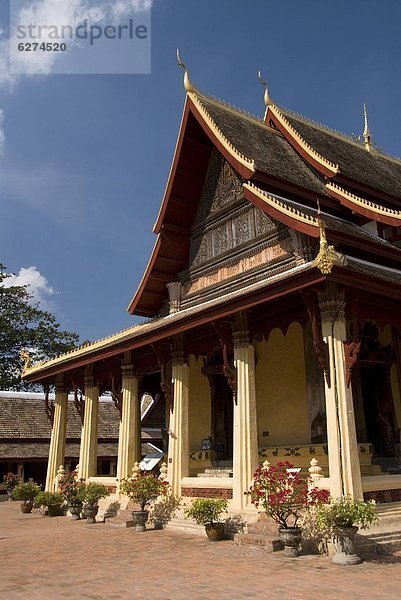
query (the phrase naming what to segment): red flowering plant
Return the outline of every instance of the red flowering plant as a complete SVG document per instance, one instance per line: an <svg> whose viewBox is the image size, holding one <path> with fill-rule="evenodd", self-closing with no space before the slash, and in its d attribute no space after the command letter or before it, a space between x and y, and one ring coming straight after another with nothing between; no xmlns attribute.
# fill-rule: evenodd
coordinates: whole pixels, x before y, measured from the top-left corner
<svg viewBox="0 0 401 600"><path fill-rule="evenodd" d="M21 479L17 474L14 474L10 472L3 476L3 482L6 488L6 490L10 492L20 483Z"/></svg>
<svg viewBox="0 0 401 600"><path fill-rule="evenodd" d="M253 484L249 491L245 493L250 495L252 503L257 507L262 507L268 516L272 518L280 527L285 529L297 527L303 511L308 508L328 501L328 491L315 488L309 491L307 479L302 478L291 463L285 461L273 466L265 467L261 466L255 471Z"/></svg>
<svg viewBox="0 0 401 600"><path fill-rule="evenodd" d="M149 504L160 496L166 496L170 490L168 482L162 481L150 473L142 472L135 477L121 480L120 487L120 491L128 496L133 503L140 505L141 511L145 511L145 506Z"/></svg>
<svg viewBox="0 0 401 600"><path fill-rule="evenodd" d="M79 506L83 504L85 489L85 479L77 479L74 472L67 472L62 481L59 485L59 491L63 497L68 506Z"/></svg>

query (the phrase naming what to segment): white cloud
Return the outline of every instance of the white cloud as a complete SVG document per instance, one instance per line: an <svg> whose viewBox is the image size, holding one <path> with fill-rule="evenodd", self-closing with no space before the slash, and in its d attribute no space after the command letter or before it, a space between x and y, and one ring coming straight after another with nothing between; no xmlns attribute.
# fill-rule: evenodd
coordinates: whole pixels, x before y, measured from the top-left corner
<svg viewBox="0 0 401 600"><path fill-rule="evenodd" d="M4 112L1 108L0 111L0 156L4 154L5 137L4 128Z"/></svg>
<svg viewBox="0 0 401 600"><path fill-rule="evenodd" d="M116 0L110 7L111 16L118 17L124 16L132 12L145 12L151 9L152 5L152 0Z"/></svg>
<svg viewBox="0 0 401 600"><path fill-rule="evenodd" d="M38 303L43 310L48 310L53 308L49 298L55 293L53 288L49 284L45 276L40 273L34 265L26 268L22 267L18 274L12 274L3 281L5 287L18 286L28 286L28 290L32 297L32 303Z"/></svg>
<svg viewBox="0 0 401 600"><path fill-rule="evenodd" d="M123 17L134 12L144 12L149 11L152 5L152 0L38 0L27 0L27 4L20 10L15 20L15 26L31 24L38 26L57 27L59 32L63 26L70 26L74 29L86 19L91 24L105 24L107 20ZM51 74L54 64L63 53L53 52L14 52L13 57L13 68L14 72L30 75L47 75ZM6 56L2 56L6 51L5 44L0 44L0 83L8 83L7 79L12 80L8 68L8 60ZM54 42L48 29L42 28L40 40L41 43ZM17 47L21 40L14 35L11 40L12 47ZM79 40L75 38L69 42L69 47L79 44Z"/></svg>

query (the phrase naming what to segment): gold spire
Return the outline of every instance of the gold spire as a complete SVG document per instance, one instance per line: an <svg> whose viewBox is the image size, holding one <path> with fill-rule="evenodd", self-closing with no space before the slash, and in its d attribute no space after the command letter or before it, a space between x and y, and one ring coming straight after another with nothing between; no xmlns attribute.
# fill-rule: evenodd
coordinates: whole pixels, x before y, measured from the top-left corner
<svg viewBox="0 0 401 600"><path fill-rule="evenodd" d="M321 214L319 199L317 201L318 210L317 213L317 219L319 227L320 237L320 245L319 252L312 264L317 267L323 275L329 275L331 272L334 265L345 265L346 259L344 255L336 251L333 246L328 244L326 233L326 225Z"/></svg>
<svg viewBox="0 0 401 600"><path fill-rule="evenodd" d="M32 363L31 357L28 352L24 347L20 352L20 357L23 362L23 367L22 371L24 372L31 367Z"/></svg>
<svg viewBox="0 0 401 600"><path fill-rule="evenodd" d="M273 101L271 99L269 95L269 92L268 88L267 83L262 77L260 69L258 72L258 77L260 81L262 86L265 88L264 95L264 101L266 108L270 105L273 105Z"/></svg>
<svg viewBox="0 0 401 600"><path fill-rule="evenodd" d="M180 52L178 48L177 49L177 61L179 66L184 69L184 89L188 92L195 92L197 91L195 86L194 86L190 80L187 68L185 64L181 61Z"/></svg>
<svg viewBox="0 0 401 600"><path fill-rule="evenodd" d="M363 105L364 113L364 129L363 133L364 145L367 150L370 151L372 147L372 143L371 134L368 124L368 118L366 105L365 101Z"/></svg>

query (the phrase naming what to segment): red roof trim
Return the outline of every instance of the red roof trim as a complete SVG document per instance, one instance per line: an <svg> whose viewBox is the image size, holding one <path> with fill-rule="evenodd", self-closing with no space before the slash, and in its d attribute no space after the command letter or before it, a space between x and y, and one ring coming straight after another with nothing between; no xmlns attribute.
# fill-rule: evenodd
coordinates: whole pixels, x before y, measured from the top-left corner
<svg viewBox="0 0 401 600"><path fill-rule="evenodd" d="M330 169L326 167L320 162L315 159L312 154L307 152L298 142L295 136L291 135L291 130L288 130L276 117L272 112L268 111L267 114L267 123L273 123L277 128L283 135L291 145L308 163L325 176L329 178L333 178L336 174Z"/></svg>
<svg viewBox="0 0 401 600"><path fill-rule="evenodd" d="M275 208L266 201L261 200L251 189L244 187L244 192L245 198L274 219L290 227L291 228L315 238L319 238L319 228L300 221Z"/></svg>

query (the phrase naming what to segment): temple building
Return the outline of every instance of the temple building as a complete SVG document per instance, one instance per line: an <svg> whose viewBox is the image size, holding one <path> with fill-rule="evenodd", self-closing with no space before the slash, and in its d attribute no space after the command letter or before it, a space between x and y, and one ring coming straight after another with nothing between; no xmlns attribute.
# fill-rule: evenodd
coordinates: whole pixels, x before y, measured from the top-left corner
<svg viewBox="0 0 401 600"><path fill-rule="evenodd" d="M318 484L330 489L332 496L343 494L386 501L401 500L400 430L401 426L401 161L380 151L372 141L365 108L365 129L359 141L276 105L265 84L263 119L202 93L191 81L185 66L179 61L184 70L185 103L170 174L154 229L157 240L145 271L127 311L148 318L142 323L41 364L25 365L24 381L56 387L55 406L47 479L51 487L60 464L64 464L65 423L68 392L83 391L84 412L78 472L84 478L101 478L97 466L99 394L109 389L121 402L116 482L130 474L134 463L140 460L140 397L150 384L165 397L167 409L166 459L169 481L175 494L185 499L202 496L230 498L230 509L253 518L247 491L258 463L288 460L307 474L311 462L322 476Z"/></svg>

